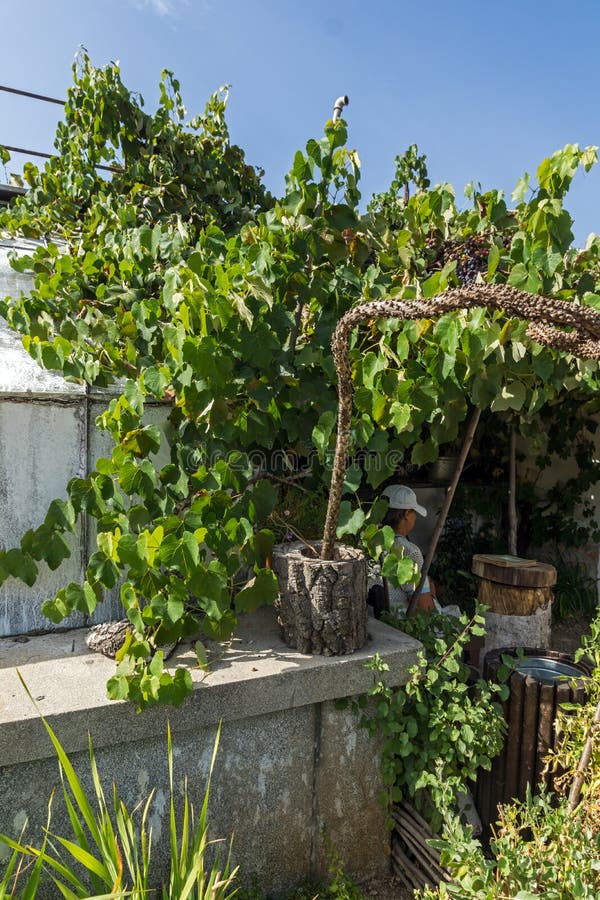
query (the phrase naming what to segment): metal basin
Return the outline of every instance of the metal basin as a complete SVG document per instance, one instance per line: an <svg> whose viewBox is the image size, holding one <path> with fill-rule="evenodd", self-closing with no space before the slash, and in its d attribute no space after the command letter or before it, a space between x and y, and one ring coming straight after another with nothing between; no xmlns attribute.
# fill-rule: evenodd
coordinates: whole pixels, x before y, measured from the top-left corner
<svg viewBox="0 0 600 900"><path fill-rule="evenodd" d="M516 671L527 676L532 676L544 683L557 683L567 678L580 678L585 677L584 673L576 666L559 660L537 656L525 657L516 667Z"/></svg>

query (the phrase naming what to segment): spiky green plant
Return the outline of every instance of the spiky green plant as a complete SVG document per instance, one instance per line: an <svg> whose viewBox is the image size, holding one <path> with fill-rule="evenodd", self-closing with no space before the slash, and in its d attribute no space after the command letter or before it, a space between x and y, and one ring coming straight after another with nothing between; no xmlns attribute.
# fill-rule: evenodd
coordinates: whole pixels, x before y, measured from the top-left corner
<svg viewBox="0 0 600 900"><path fill-rule="evenodd" d="M168 732L168 749L170 792L170 839L171 859L169 885L163 887L162 900L186 900L191 897L195 900L227 900L237 894L237 888L232 887L238 871L237 867L231 872L230 859L230 849L225 863L221 871L218 853L210 869L206 868L206 852L210 842L208 838L208 809L211 781L219 743L221 726L219 725L214 745L205 793L197 823L195 823L194 809L189 799L187 778L184 783L184 791L181 830L178 835L176 814L174 802L173 771L173 758L170 728Z"/></svg>
<svg viewBox="0 0 600 900"><path fill-rule="evenodd" d="M17 840L0 833L0 840L12 853L0 882L0 900L34 900L43 878L50 880L66 900L125 898L144 900L154 891L148 880L152 846L152 830L148 822L154 791L130 813L113 784L111 805L107 803L97 767L91 739L89 745L93 795L89 798L66 752L48 722L42 717L42 721L53 745L59 764L63 797L72 832L68 837L51 831L52 795L48 804L48 815L40 847L24 841L24 828ZM170 824L169 831L171 867L168 884L162 886L162 897L169 900L229 900L237 892L233 885L238 869L231 870L229 853L222 869L218 857L209 865L205 859L209 846L208 806L211 780L218 748L221 729L219 725L215 739L206 788L197 824L186 781L184 792L181 824L178 832L173 786L173 753L170 727L167 736L170 785ZM35 703L19 672L19 676L30 699Z"/></svg>

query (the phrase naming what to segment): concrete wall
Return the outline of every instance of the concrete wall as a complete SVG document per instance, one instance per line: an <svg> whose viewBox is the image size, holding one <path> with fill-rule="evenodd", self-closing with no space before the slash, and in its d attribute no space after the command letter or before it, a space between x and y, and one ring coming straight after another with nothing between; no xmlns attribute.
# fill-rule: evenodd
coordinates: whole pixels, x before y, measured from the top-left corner
<svg viewBox="0 0 600 900"><path fill-rule="evenodd" d="M67 482L74 477L82 477L92 469L97 458L111 453L111 438L96 428L94 421L120 389L88 391L85 385L68 382L58 374L41 369L23 348L20 337L0 318L0 548L7 549L17 546L27 529L38 527L43 522L50 502L56 498L65 499ZM42 563L39 567L39 576L34 586L29 588L19 580L10 578L0 588L0 637L57 628L41 614L41 604L70 582L82 580L89 557L96 549L93 521L84 516L71 543L72 555L53 573ZM14 272L8 264L7 249L0 246L0 296L15 296L30 289L32 278ZM74 627L90 622L107 621L123 614L115 589L88 619L77 613L57 627ZM160 424L165 421L169 407L159 403L149 403L144 421ZM168 461L167 449L163 447L160 452L159 466Z"/></svg>
<svg viewBox="0 0 600 900"><path fill-rule="evenodd" d="M337 710L335 699L367 692L374 676L363 665L377 651L389 665L389 684L404 684L420 644L374 619L369 622L370 639L364 649L350 656L332 658L303 656L281 643L273 609L263 609L243 619L230 649L213 648L217 658L208 676L194 668L191 646L182 646L172 664L190 665L195 683L194 695L178 710L152 709L137 715L130 705L106 701L104 685L115 663L86 649L81 630L32 638L26 643L0 639L0 830L16 836L27 817L31 841L45 821L47 797L58 782L57 763L37 711L27 698L15 672L17 666L43 714L55 730L90 791L87 733L91 735L106 791L113 780L130 809L155 789L150 819L154 835L154 880L167 878L168 788L166 725L171 721L178 800L185 775L197 808L201 801L218 721L224 722L213 782L209 817L214 837L229 839L234 832L233 857L247 880L254 871L265 890L286 890L302 878L327 874L322 830L324 826L347 871L360 876L389 869L389 837L377 796L381 788L378 750L350 710ZM53 832L64 835L69 827L58 791L54 804Z"/></svg>
<svg viewBox="0 0 600 900"><path fill-rule="evenodd" d="M542 498L551 488L576 476L579 471L577 464L573 458L562 459L556 456L552 460L552 464L540 473L533 461L528 455L526 442L522 442L518 447L518 452L524 454L524 459L518 464L518 477L536 482L536 494ZM566 559L582 565L588 573L597 582L598 600L600 604L600 549L597 544L591 542L580 547L563 551ZM600 522L600 484L593 485L584 499L590 501L594 514L595 523ZM600 457L600 427L592 437L594 444L594 458L596 462ZM589 526L590 522L581 515L580 520L582 524ZM597 414L593 418L600 422ZM547 560L552 563L552 558Z"/></svg>

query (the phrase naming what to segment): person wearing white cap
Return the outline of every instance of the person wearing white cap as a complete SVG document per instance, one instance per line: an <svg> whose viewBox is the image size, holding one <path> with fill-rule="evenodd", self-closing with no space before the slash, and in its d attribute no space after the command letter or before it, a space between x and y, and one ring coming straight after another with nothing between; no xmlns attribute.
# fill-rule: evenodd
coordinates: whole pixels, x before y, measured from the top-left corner
<svg viewBox="0 0 600 900"><path fill-rule="evenodd" d="M417 515L427 516L427 510L417 502L416 494L410 487L403 485L390 485L380 495L390 502L383 524L392 527L396 535L395 545L401 545L406 556L412 559L420 573L424 562L423 554L418 546L407 538L414 527ZM391 611L399 613L405 612L415 591L415 585L411 582L404 584L397 588L386 582L386 589L389 600L389 607ZM428 577L424 581L414 606L415 611L433 612L438 608L435 602L430 581Z"/></svg>

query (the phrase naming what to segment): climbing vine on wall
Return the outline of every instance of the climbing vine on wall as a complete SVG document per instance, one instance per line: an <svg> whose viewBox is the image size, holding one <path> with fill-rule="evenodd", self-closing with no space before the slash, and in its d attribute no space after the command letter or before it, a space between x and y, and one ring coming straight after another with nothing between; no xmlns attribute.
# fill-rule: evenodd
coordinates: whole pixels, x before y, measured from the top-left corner
<svg viewBox="0 0 600 900"><path fill-rule="evenodd" d="M272 198L239 147L231 143L225 119L226 88L210 97L204 113L188 120L173 73L163 72L158 109L153 114L123 84L116 64L98 70L83 53L77 60L53 157L42 170L27 164L24 174L30 191L0 216L2 233L44 238L33 253L12 260L16 269L33 272L36 281L28 296L0 299L0 312L22 336L25 348L42 366L97 386L117 383L122 389L98 420L115 445L86 477L74 479L17 547L0 551L0 582L13 575L33 585L40 561L56 569L69 553L67 536L84 512L97 521L98 538L82 584L70 583L44 604L45 615L57 623L74 610L91 613L107 592L118 589L132 628L108 692L142 706L159 701L179 702L192 687L188 669L166 669L160 647L200 629L217 640L231 635L238 615L276 598L276 580L269 566L274 521L286 521L279 501L298 485L319 496L328 486L337 402L330 339L337 320L354 304L371 300L428 298L463 281L502 283L596 307L600 302L600 239L593 238L582 252L571 249L570 219L562 203L577 168L591 168L596 149L568 146L540 164L533 189L524 178L511 209L499 192L469 188L467 207L460 209L449 184L430 187L424 159L415 147L401 158L391 191L374 199L367 214L359 212L359 156L348 147L344 120L326 123L323 136L295 154L282 197ZM530 429L540 408L571 390L585 395L597 389L597 366L530 344L524 325L497 313L475 310L447 314L437 321L384 321L360 329L351 346L355 399L350 460L337 535L365 533L373 553L381 549L381 504L365 505L402 461L420 465L436 458L439 446L456 439L470 406L476 404ZM164 400L170 413L164 429L146 421L146 399ZM97 164L112 166L110 177L100 176Z"/></svg>

